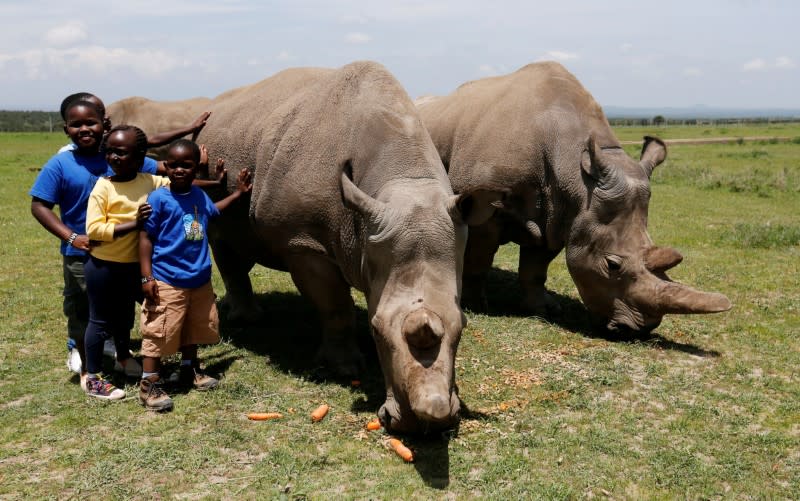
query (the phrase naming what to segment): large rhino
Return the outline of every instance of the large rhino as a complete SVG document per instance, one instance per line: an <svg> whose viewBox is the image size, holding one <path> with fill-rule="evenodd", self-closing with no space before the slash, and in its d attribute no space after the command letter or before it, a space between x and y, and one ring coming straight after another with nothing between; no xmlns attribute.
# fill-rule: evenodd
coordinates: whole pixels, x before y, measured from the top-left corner
<svg viewBox="0 0 800 501"><path fill-rule="evenodd" d="M160 133L177 130L185 127L198 117L206 108L210 102L210 98L200 97L177 101L155 101L142 97L134 96L115 101L108 106L106 111L113 124L127 124L139 126L148 136ZM150 148L147 154L163 160L166 153L166 147Z"/></svg>
<svg viewBox="0 0 800 501"><path fill-rule="evenodd" d="M353 331L355 315L350 290L354 286L366 295L370 324L384 376L387 396L378 414L389 429L410 432L439 429L454 425L460 406L454 383L454 356L466 321L459 305L463 254L467 237L467 225L487 220L501 194L483 190L454 196L440 158L410 99L394 77L377 62L355 62L339 69L301 68L286 70L255 84L215 98L208 109L213 113L197 141L206 144L212 157L224 157L233 181L239 168L253 168L254 182L249 207L232 208L209 229L211 245L231 303L231 315L246 314L255 307L248 272L255 263L289 272L300 293L314 304L322 316L323 338L319 353L324 362L345 373L353 373L361 362Z"/></svg>
<svg viewBox="0 0 800 501"><path fill-rule="evenodd" d="M564 247L569 272L594 322L614 332L648 332L658 326L666 313L708 313L728 310L732 305L723 294L701 292L670 280L665 273L683 259L675 249L654 246L647 230L650 174L666 158L666 148L662 140L646 136L639 163L624 153L599 105L571 73L558 63L544 62L525 66L512 74L464 83L449 96L420 98L416 104L446 167L455 193L467 192L474 186L498 186L512 191L504 211L499 211L485 224L470 229L464 268L464 298L480 306L486 307L485 278L499 245L511 241L520 245L519 278L523 292L523 307L537 313L551 313L559 307L545 288L548 265Z"/></svg>

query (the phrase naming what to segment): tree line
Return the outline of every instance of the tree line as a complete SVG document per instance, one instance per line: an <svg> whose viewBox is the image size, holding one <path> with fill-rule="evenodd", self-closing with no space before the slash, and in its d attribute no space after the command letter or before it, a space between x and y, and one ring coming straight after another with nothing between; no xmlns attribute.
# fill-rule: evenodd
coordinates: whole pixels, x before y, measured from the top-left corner
<svg viewBox="0 0 800 501"><path fill-rule="evenodd" d="M63 121L58 111L14 111L0 110L0 132L50 132L62 130Z"/></svg>

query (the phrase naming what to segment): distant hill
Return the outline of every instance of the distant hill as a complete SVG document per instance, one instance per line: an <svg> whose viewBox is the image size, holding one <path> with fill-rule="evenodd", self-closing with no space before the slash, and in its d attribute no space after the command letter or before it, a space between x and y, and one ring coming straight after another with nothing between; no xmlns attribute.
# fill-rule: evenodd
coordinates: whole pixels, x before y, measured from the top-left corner
<svg viewBox="0 0 800 501"><path fill-rule="evenodd" d="M785 120L790 119L800 120L800 109L762 108L732 108L710 107L702 105L690 107L627 107L610 105L602 107L608 119L643 118L650 119L659 115L667 119L767 119L772 118Z"/></svg>

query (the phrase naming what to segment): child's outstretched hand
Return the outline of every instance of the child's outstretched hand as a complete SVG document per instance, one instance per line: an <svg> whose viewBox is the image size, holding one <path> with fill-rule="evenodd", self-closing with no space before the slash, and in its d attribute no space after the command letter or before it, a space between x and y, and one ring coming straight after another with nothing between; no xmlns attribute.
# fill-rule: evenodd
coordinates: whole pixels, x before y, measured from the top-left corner
<svg viewBox="0 0 800 501"><path fill-rule="evenodd" d="M204 143L199 145L200 155L200 159L198 163L197 172L202 176L207 178L209 177L208 162L208 152L207 148Z"/></svg>
<svg viewBox="0 0 800 501"><path fill-rule="evenodd" d="M137 226L140 226L144 221L148 219L152 212L152 207L146 203L139 206L137 210L136 220L137 222Z"/></svg>
<svg viewBox="0 0 800 501"><path fill-rule="evenodd" d="M216 163L215 170L215 178L220 185L224 185L226 178L227 174L227 170L224 166L225 162L223 158L218 158Z"/></svg>
<svg viewBox="0 0 800 501"><path fill-rule="evenodd" d="M190 126L193 132L192 141L195 141L201 130L206 125L207 121L211 114L211 112L205 111L199 116L194 120Z"/></svg>
<svg viewBox="0 0 800 501"><path fill-rule="evenodd" d="M248 169L243 169L238 172L236 186L236 190L237 190L243 193L249 193L252 189L252 175Z"/></svg>

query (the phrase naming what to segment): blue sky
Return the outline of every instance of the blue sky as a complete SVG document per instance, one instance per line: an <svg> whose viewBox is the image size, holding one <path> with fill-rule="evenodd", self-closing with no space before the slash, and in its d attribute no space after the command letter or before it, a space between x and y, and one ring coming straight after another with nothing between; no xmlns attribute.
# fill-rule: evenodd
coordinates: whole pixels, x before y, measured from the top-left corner
<svg viewBox="0 0 800 501"><path fill-rule="evenodd" d="M161 101L203 96L212 97L228 89L258 81L291 66L338 67L356 60L369 59L383 63L402 83L412 98L427 94L447 94L465 81L511 72L535 60L558 60L574 73L602 106L651 107L682 107L698 105L745 108L800 108L800 1L709 0L511 1L434 0L362 1L147 0L120 2L87 0L79 3L50 0L0 0L0 109L56 109L64 95L83 90L99 94L107 103L136 94Z"/></svg>

